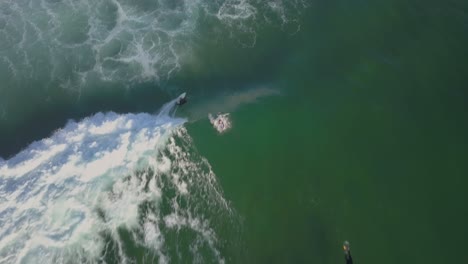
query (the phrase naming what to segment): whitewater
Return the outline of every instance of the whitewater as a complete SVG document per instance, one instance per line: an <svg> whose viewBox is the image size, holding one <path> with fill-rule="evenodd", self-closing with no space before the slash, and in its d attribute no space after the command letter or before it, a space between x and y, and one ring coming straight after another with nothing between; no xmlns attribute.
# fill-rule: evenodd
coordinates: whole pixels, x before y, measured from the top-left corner
<svg viewBox="0 0 468 264"><path fill-rule="evenodd" d="M26 86L31 81L36 81L47 87L57 87L78 92L83 88L93 86L103 81L129 85L140 82L166 80L179 70L184 65L195 59L193 49L203 40L210 38L218 39L229 36L242 42L243 46L254 46L256 37L256 26L266 22L280 24L289 23L289 12L297 12L307 1L295 0L291 1L227 0L218 1L198 0L183 0L179 1L159 0L132 1L126 0L81 1L61 0L8 0L0 2L0 79L16 86ZM247 37L243 39L235 36L239 33Z"/></svg>
<svg viewBox="0 0 468 264"><path fill-rule="evenodd" d="M11 159L1 161L0 170L0 263L127 263L156 261L160 263L190 261L197 263L213 262L224 263L216 231L216 217L230 223L234 213L223 196L215 175L206 159L198 154L184 126L185 119L169 116L175 105L175 101L171 101L157 114L130 114L100 113L77 122L71 121L64 127L55 132L52 136L32 144ZM170 240L180 235L189 241L185 247ZM130 254L127 248L130 244L143 250L143 254Z"/></svg>
<svg viewBox="0 0 468 264"><path fill-rule="evenodd" d="M7 149L0 160L0 263L219 263L228 262L225 245L234 243L240 227L239 218L225 197L210 164L197 150L185 126L187 119L174 117L174 100L168 103L157 113L131 113L125 114L103 111L111 109L119 111L118 106L103 105L123 92L147 86L161 91L153 94L158 101L190 87L173 87L167 84L185 69L198 68L205 59L201 50L223 43L232 43L244 49L256 46L258 28L266 24L282 29L292 24L295 32L300 29L296 18L301 9L308 5L308 0L177 0L149 0L137 1L123 0L81 1L61 0L5 0L0 3L0 149ZM229 97L223 104L223 111L230 111L238 105L275 92L268 89L258 90ZM217 102L194 107L189 115L194 120L205 118L208 112L215 113L220 110ZM28 137L39 132L32 129L43 124L46 129L57 129L48 136ZM59 112L64 114L64 120L75 118L60 128L51 115ZM151 111L145 108L125 111ZM12 146L19 142L21 151ZM129 104L136 105L141 103L135 100Z"/></svg>
<svg viewBox="0 0 468 264"><path fill-rule="evenodd" d="M145 112L153 110L152 106L137 108L132 100L141 101L149 96L154 97L159 105L162 100L194 87L181 87L180 80L201 78L210 72L211 63L218 64L223 62L210 59L212 47L225 47L221 53L229 54L233 50L228 47L233 45L238 48L248 50L256 45L257 37L265 27L272 27L289 34L301 29L297 17L310 0L176 0L148 0L136 1L124 0L80 1L62 0L5 0L0 2L0 154L4 159L16 153L29 142L46 136L48 131L59 128L68 118L80 119L100 111ZM30 135L31 123L46 116L49 121L45 122L39 138ZM16 137L14 145L9 138ZM189 92L196 94L196 88Z"/></svg>

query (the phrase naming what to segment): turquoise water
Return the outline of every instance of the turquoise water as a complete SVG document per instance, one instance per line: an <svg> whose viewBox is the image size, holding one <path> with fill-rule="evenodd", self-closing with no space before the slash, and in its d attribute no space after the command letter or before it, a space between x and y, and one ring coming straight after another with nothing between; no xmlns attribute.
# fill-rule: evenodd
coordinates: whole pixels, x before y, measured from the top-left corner
<svg viewBox="0 0 468 264"><path fill-rule="evenodd" d="M467 114L468 5L463 1L354 1L138 1L108 1L96 3L89 1L5 1L0 6L0 157L0 263L68 262L145 263L343 263L341 244L349 239L355 263L463 263L468 261L463 249L468 213L465 203L468 166ZM233 127L221 135L209 124L208 113L228 112ZM175 110L173 99L187 90L190 103Z"/></svg>

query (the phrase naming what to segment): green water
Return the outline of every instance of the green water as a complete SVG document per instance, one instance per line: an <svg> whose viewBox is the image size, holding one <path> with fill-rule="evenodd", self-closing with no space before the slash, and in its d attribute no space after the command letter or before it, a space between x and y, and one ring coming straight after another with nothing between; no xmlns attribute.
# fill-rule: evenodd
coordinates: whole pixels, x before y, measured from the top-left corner
<svg viewBox="0 0 468 264"><path fill-rule="evenodd" d="M289 38L289 46L271 55L285 60L264 66L271 85L284 93L281 97L264 99L257 104L245 107L233 113L234 129L223 137L216 136L206 122L188 127L197 145L212 163L226 193L245 220L245 252L239 254L244 263L343 263L341 244L345 239L351 242L355 263L463 263L468 261L465 250L468 213L466 192L468 165L467 136L468 132L467 109L468 57L466 3L452 1L444 4L433 2L409 3L394 1L366 2L329 1L325 3L318 3L303 16L305 21L299 33Z"/></svg>
<svg viewBox="0 0 468 264"><path fill-rule="evenodd" d="M255 103L241 106L231 113L233 128L226 134L218 135L205 118L186 125L198 151L210 162L227 199L239 215L242 228L236 235L221 232L221 240L227 241L221 252L228 263L343 263L342 242L349 239L355 263L468 263L468 257L465 253L468 215L466 186L468 173L468 5L466 1L361 1L315 1L297 17L300 25L299 31L294 24L282 29L275 26L265 26L258 30L254 48L246 48L229 40L201 43L194 50L196 57L204 58L186 66L172 79L161 85L167 92L153 91L153 84L140 85L139 89L120 91L102 89L100 94L66 102L54 102L42 113L28 114L28 121L4 130L4 138L13 135L18 127L23 131L17 141L2 140L8 156L29 141L43 137L70 118L78 118L97 111L154 111L154 97L161 104L180 90L191 89L192 101L197 104L221 94L257 87L266 87L280 91L281 95L262 98ZM190 104L179 115L190 115ZM27 129L42 124L35 133Z"/></svg>

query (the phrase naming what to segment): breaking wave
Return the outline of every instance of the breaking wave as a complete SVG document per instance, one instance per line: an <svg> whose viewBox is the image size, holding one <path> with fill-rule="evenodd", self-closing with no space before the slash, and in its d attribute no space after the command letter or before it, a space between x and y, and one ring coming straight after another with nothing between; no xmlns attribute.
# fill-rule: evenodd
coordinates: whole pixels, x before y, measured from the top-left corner
<svg viewBox="0 0 468 264"><path fill-rule="evenodd" d="M184 126L185 119L173 118L168 115L174 105L173 100L157 115L100 113L78 122L72 121L48 138L34 143L11 159L0 161L0 263L98 263L186 262L201 263L224 262L222 251L226 241L219 241L217 234L220 226L234 226L235 214L225 199L207 160L198 154Z"/></svg>

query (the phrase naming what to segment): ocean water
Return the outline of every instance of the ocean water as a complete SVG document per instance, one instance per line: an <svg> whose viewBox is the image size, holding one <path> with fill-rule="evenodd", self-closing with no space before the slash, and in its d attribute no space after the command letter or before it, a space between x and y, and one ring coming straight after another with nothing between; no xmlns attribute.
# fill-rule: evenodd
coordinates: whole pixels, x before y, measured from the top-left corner
<svg viewBox="0 0 468 264"><path fill-rule="evenodd" d="M465 251L468 214L466 187L468 171L468 2L459 0L441 1L243 0L104 0L100 1L38 0L0 1L0 263L343 263L342 242L349 240L355 263L467 263ZM229 129L219 134L208 115L228 112ZM189 103L179 108L173 99L187 91Z"/></svg>

